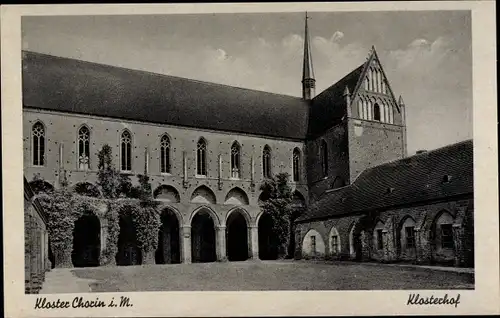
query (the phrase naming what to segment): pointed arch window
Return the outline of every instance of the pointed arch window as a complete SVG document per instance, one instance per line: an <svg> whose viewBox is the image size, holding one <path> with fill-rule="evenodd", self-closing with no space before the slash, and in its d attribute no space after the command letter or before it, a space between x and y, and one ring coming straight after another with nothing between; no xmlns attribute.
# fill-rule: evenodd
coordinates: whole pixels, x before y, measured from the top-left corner
<svg viewBox="0 0 500 318"><path fill-rule="evenodd" d="M127 172L131 171L132 153L131 154L132 148L132 137L129 131L126 130L122 132L121 139L121 170Z"/></svg>
<svg viewBox="0 0 500 318"><path fill-rule="evenodd" d="M161 137L160 144L160 172L163 173L169 173L171 172L170 159L170 141L169 137L165 134Z"/></svg>
<svg viewBox="0 0 500 318"><path fill-rule="evenodd" d="M380 121L381 120L380 107L378 103L375 103L374 106L374 120Z"/></svg>
<svg viewBox="0 0 500 318"><path fill-rule="evenodd" d="M44 125L40 122L38 122L33 125L32 130L32 135L33 149L32 147L33 158L32 162L34 166L43 166L45 163L45 130Z"/></svg>
<svg viewBox="0 0 500 318"><path fill-rule="evenodd" d="M207 146L206 141L202 138L200 138L197 144L197 175L204 176L208 175L207 174L206 167L206 154Z"/></svg>
<svg viewBox="0 0 500 318"><path fill-rule="evenodd" d="M271 178L271 149L267 145L264 147L262 161L263 159L263 174L264 178Z"/></svg>
<svg viewBox="0 0 500 318"><path fill-rule="evenodd" d="M300 165L301 159L300 152L298 148L295 148L293 152L293 161L292 159L293 167L293 181L296 182L300 181Z"/></svg>
<svg viewBox="0 0 500 318"><path fill-rule="evenodd" d="M321 161L323 177L328 175L328 150L327 145L325 140L322 140L321 145Z"/></svg>
<svg viewBox="0 0 500 318"><path fill-rule="evenodd" d="M78 132L78 166L79 170L88 170L90 167L90 131L87 126L82 126Z"/></svg>
<svg viewBox="0 0 500 318"><path fill-rule="evenodd" d="M232 144L231 149L231 177L234 178L240 178L241 169L240 166L240 155L241 149L239 144L236 141Z"/></svg>

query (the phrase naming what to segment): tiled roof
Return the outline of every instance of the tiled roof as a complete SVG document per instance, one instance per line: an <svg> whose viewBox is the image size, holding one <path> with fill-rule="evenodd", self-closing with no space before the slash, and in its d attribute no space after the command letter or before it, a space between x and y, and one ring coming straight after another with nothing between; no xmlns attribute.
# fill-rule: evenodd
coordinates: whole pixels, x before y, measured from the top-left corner
<svg viewBox="0 0 500 318"><path fill-rule="evenodd" d="M309 103L300 98L204 82L141 71L133 70L30 52L23 52L23 106L55 111L85 114L146 122L184 126L294 139L305 139L307 134Z"/></svg>
<svg viewBox="0 0 500 318"><path fill-rule="evenodd" d="M356 85L363 70L365 64L364 63L337 82L313 98L311 108L309 122L309 134L314 135L320 133L333 126L345 115L346 108L344 94L346 86L351 94L354 92Z"/></svg>
<svg viewBox="0 0 500 318"><path fill-rule="evenodd" d="M440 199L457 195L473 193L473 144L472 140L465 141L370 168L361 173L355 181L349 186L328 192L319 200L311 205L304 215L297 220L304 221L372 210L381 210L390 207Z"/></svg>

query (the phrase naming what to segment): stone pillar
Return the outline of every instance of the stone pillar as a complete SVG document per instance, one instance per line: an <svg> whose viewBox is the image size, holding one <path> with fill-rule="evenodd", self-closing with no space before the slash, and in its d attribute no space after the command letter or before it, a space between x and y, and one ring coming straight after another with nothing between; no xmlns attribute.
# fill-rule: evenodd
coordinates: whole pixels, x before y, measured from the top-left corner
<svg viewBox="0 0 500 318"><path fill-rule="evenodd" d="M187 152L185 151L183 151L183 187L186 188L188 187L188 177L187 156Z"/></svg>
<svg viewBox="0 0 500 318"><path fill-rule="evenodd" d="M220 226L216 228L216 251L217 261L227 261L226 250L226 227L224 226Z"/></svg>
<svg viewBox="0 0 500 318"><path fill-rule="evenodd" d="M182 236L182 262L187 264L191 263L191 227L189 226L184 226L181 228Z"/></svg>
<svg viewBox="0 0 500 318"><path fill-rule="evenodd" d="M453 224L453 237L455 256L454 265L455 267L459 267L463 266L464 260L464 253L463 244L464 232L462 227L461 224Z"/></svg>
<svg viewBox="0 0 500 318"><path fill-rule="evenodd" d="M259 258L259 249L258 230L258 226L255 225L250 227L250 238L249 242L251 242L251 254L250 252L251 259L256 260L260 259Z"/></svg>
<svg viewBox="0 0 500 318"><path fill-rule="evenodd" d="M360 234L361 246L361 260L369 260L370 258L370 242L369 244L370 237L365 230L362 230Z"/></svg>
<svg viewBox="0 0 500 318"><path fill-rule="evenodd" d="M222 172L222 156L220 153L218 156L218 189L221 190L222 190L223 186L222 179L223 170Z"/></svg>
<svg viewBox="0 0 500 318"><path fill-rule="evenodd" d="M155 251L150 251L142 250L142 265L150 265L155 264Z"/></svg>

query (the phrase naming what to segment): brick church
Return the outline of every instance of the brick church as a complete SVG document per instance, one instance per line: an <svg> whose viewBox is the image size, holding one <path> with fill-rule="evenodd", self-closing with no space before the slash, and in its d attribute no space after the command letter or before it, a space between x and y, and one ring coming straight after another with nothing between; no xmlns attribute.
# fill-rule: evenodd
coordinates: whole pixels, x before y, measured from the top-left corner
<svg viewBox="0 0 500 318"><path fill-rule="evenodd" d="M262 212L259 204L263 199L259 186L263 180L281 172L290 173L295 205L302 207L303 213L296 221L295 240L295 257L356 260L403 261L432 264L443 263L459 266L473 266L473 175L472 140L407 157L405 103L394 94L374 47L367 60L330 87L317 95L306 18L302 86L302 98L240 88L24 51L22 60L24 174L28 180L41 179L47 189L60 187L61 173L65 172L70 188L82 195L100 195L97 184L97 154L104 144L111 146L115 166L137 184L137 175L146 172L150 178L154 197L160 204L162 221L156 263L184 263L223 260L274 259L278 254L270 242L274 239L271 218ZM99 255L106 246L106 220L95 214L75 225L75 237L80 237L79 257L74 257L73 266L99 266ZM141 259L123 242L121 264L141 264Z"/></svg>

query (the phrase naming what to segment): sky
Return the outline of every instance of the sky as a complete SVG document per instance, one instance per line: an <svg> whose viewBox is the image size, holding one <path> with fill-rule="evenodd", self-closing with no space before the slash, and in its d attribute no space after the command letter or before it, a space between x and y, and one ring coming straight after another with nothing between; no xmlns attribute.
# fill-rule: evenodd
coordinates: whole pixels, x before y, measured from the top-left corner
<svg viewBox="0 0 500 318"><path fill-rule="evenodd" d="M172 15L72 16L34 16L22 18L22 49L31 51L124 67L294 96L301 97L302 60L304 33L304 12L296 13L260 13ZM471 19L469 11L394 11L390 12L309 12L309 28L317 94L366 61L372 44L376 49L391 86L396 96L402 95L406 108L408 155L420 149L430 150L463 140L472 139L472 72Z"/></svg>

